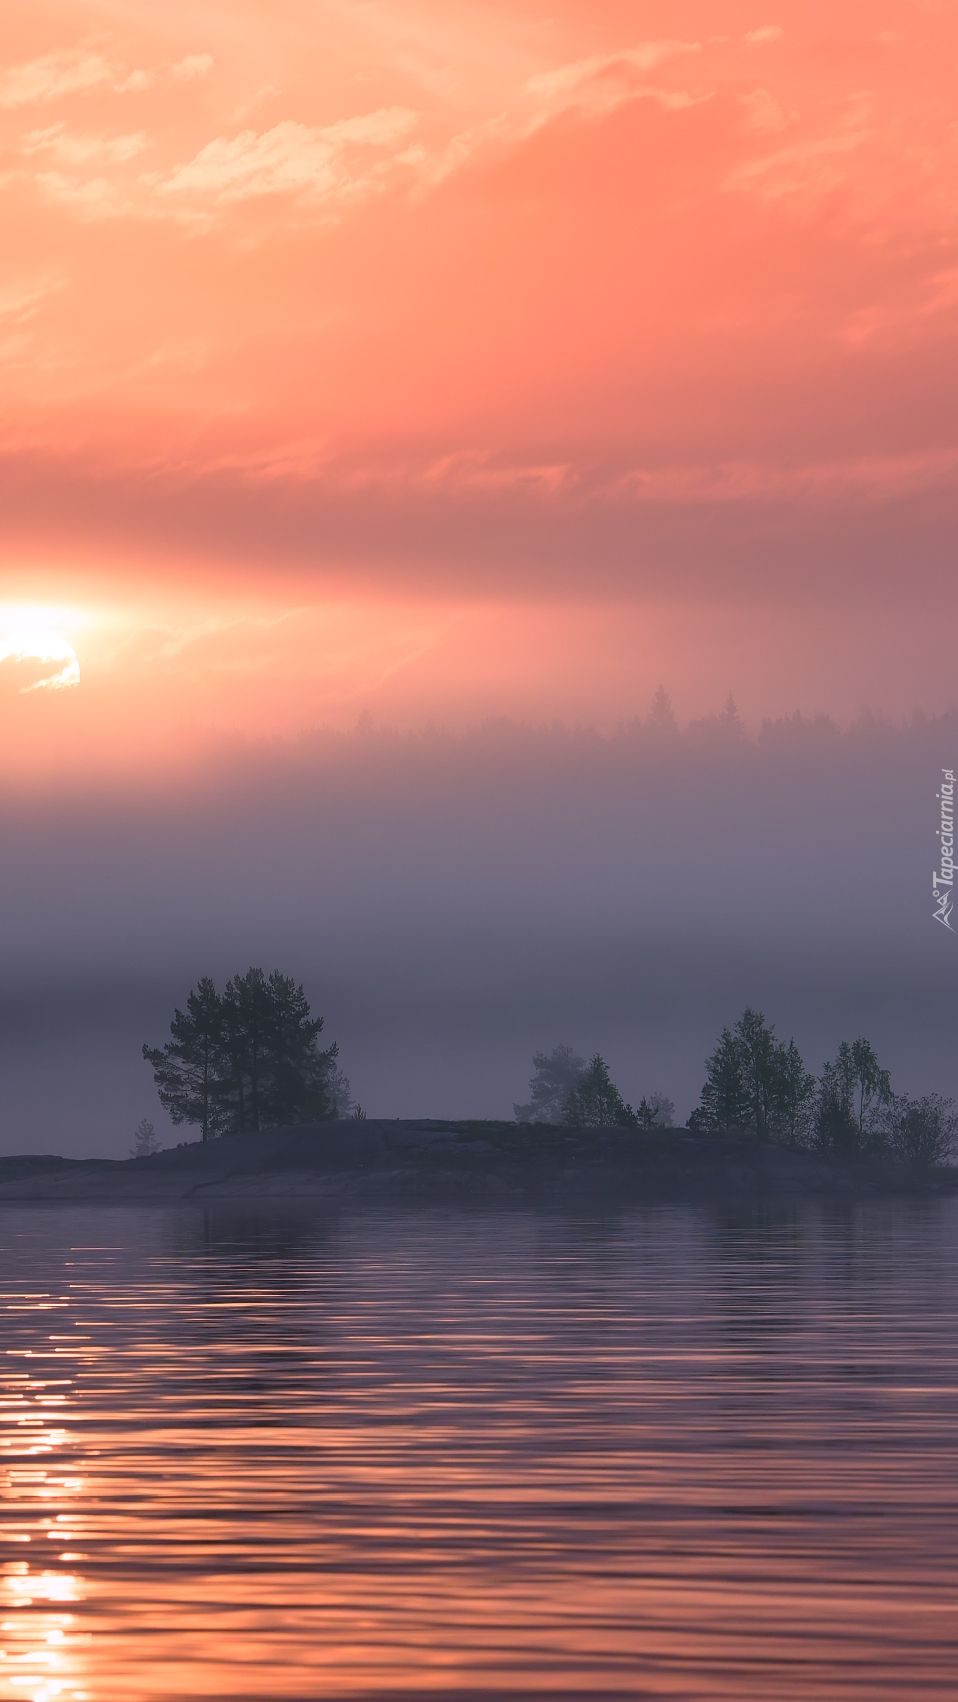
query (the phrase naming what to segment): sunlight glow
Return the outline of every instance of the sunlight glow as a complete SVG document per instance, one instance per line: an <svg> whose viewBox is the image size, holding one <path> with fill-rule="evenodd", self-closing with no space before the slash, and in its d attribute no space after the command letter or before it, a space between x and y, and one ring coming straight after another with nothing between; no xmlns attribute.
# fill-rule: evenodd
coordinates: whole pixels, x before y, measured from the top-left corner
<svg viewBox="0 0 958 1702"><path fill-rule="evenodd" d="M34 626L20 628L7 634L0 642L0 663L10 660L18 663L28 660L61 664L58 671L21 689L22 694L44 689L60 690L78 685L80 678L79 661L72 647L56 633L46 627Z"/></svg>

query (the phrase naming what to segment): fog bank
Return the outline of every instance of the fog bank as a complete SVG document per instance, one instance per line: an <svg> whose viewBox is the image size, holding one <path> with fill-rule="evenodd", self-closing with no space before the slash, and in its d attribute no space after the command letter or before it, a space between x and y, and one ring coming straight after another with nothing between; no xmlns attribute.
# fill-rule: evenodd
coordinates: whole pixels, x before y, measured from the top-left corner
<svg viewBox="0 0 958 1702"><path fill-rule="evenodd" d="M817 1071L842 1038L867 1033L901 1089L958 1090L952 1040L956 939L931 921L938 778L958 753L958 714L895 726L864 720L843 731L824 719L778 721L750 740L731 716L676 729L636 722L605 738L592 730L491 723L465 734L396 734L371 728L222 751L201 773L162 785L10 795L1 834L8 917L1 975L3 1150L125 1156L139 1117L151 1116L165 1142L193 1138L161 1113L139 1046L164 1040L172 1010L204 972L220 980L254 962L301 978L364 1108L373 1116L507 1116L526 1091L533 1051L566 1040L584 1054L600 1049L627 1099L659 1088L674 1098L682 1121L696 1101L715 1034L748 1003L759 1006Z"/></svg>

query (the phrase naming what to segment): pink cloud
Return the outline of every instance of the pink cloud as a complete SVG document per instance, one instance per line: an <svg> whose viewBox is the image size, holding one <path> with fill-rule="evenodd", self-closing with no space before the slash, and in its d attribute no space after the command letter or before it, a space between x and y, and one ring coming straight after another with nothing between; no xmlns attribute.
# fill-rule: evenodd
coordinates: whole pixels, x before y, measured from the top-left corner
<svg viewBox="0 0 958 1702"><path fill-rule="evenodd" d="M548 26L532 4L440 7L427 0L323 12L294 0L279 22L241 4L225 22L178 6L125 18L92 4L88 43L76 45L73 11L55 2L43 26L21 19L0 71L1 200L8 242L0 262L0 535L10 560L71 562L81 580L96 559L120 576L198 574L218 586L284 575L365 596L621 599L733 596L764 609L863 595L897 613L910 594L947 600L958 482L955 424L958 145L950 80L958 27L950 10L895 12L892 43L862 0L842 14L790 0L770 21L695 0L676 35L636 43L633 8L565 3Z"/></svg>

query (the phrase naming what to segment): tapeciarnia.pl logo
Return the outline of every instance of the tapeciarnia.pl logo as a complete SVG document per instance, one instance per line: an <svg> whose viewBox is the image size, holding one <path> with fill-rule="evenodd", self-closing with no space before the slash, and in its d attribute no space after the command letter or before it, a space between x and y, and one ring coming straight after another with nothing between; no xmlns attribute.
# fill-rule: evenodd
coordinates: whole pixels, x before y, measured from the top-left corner
<svg viewBox="0 0 958 1702"><path fill-rule="evenodd" d="M933 913L933 919L952 932L951 919L952 907L951 889L954 883L954 802L955 778L953 769L942 769L943 778L940 791L935 795L940 803L940 826L936 833L940 839L940 872L933 874L933 892L936 908Z"/></svg>

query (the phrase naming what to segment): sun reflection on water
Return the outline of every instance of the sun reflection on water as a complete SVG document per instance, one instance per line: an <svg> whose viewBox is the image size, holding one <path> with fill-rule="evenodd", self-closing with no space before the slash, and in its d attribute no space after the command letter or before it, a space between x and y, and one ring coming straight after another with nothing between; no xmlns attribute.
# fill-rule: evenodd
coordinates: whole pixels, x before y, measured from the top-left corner
<svg viewBox="0 0 958 1702"><path fill-rule="evenodd" d="M95 1215L20 1211L17 1246L0 1248L6 1335L0 1367L0 1472L7 1557L0 1573L0 1697L102 1702L346 1698L695 1696L699 1702L873 1702L876 1694L942 1699L953 1697L958 1509L958 1282L951 1253L958 1226L958 1200L934 1224L902 1208L895 1235L884 1221L788 1217L743 1228L677 1209L577 1225L514 1215L372 1218L341 1226L217 1222L201 1213L107 1213L111 1246L76 1245Z"/></svg>
<svg viewBox="0 0 958 1702"><path fill-rule="evenodd" d="M6 1618L0 1624L0 1685L4 1694L31 1702L82 1702L89 1696L86 1658L90 1635L77 1629L75 1614L50 1611L84 1599L83 1579L76 1572L53 1568L49 1555L6 1561L0 1569L0 1593ZM75 1439L62 1423L50 1424L51 1408L60 1422L70 1397L62 1391L67 1380L11 1371L0 1375L0 1410L7 1433L0 1438L6 1456L2 1487L7 1541L24 1547L46 1539L62 1543L66 1533L62 1526L72 1518L65 1508L83 1492L83 1478L55 1471L55 1457L73 1448ZM61 1303L39 1296L6 1297L8 1312L44 1313ZM22 1349L20 1359L40 1358L35 1350ZM7 1360L18 1357L18 1350L7 1348ZM62 1552L57 1558L62 1566L67 1557Z"/></svg>

